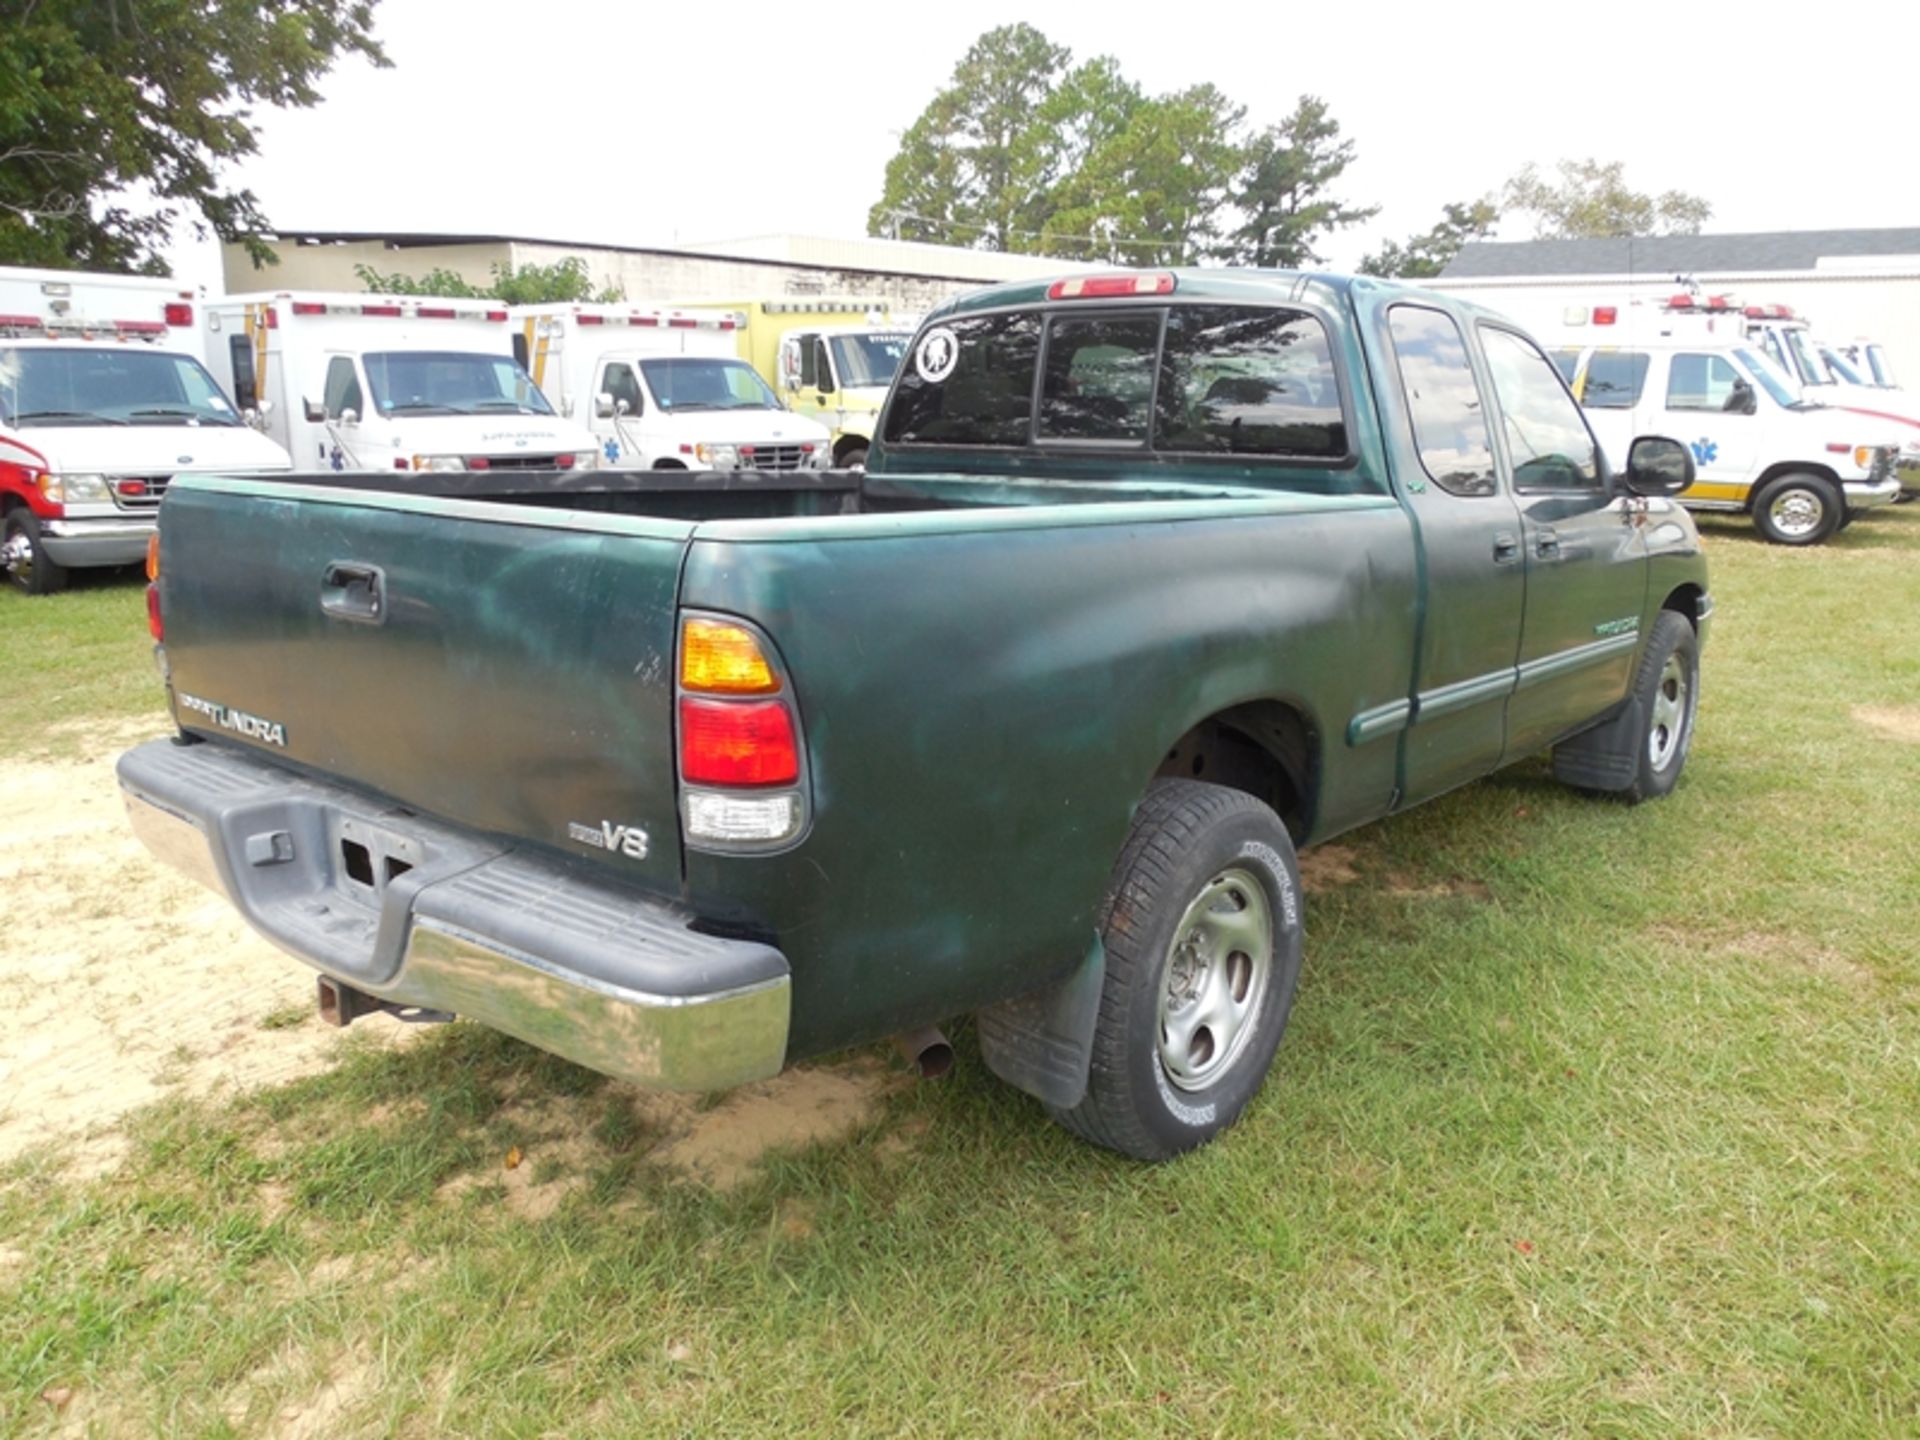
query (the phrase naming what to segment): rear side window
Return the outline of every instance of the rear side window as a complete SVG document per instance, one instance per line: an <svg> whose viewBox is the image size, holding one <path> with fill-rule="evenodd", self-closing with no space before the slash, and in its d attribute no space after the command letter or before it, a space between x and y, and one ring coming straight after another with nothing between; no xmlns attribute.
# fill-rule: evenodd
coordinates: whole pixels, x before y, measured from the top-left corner
<svg viewBox="0 0 1920 1440"><path fill-rule="evenodd" d="M886 437L889 442L968 446L1024 446L1028 441L1041 324L1033 311L954 319L923 331L901 370L889 408Z"/></svg>
<svg viewBox="0 0 1920 1440"><path fill-rule="evenodd" d="M232 373L232 386L235 401L243 411L258 408L258 398L255 392L253 343L245 333L236 333L229 337L229 356Z"/></svg>
<svg viewBox="0 0 1920 1440"><path fill-rule="evenodd" d="M1638 403L1643 392L1651 359L1646 353L1607 350L1594 352L1588 363L1586 379L1580 394L1582 404L1591 409L1629 409Z"/></svg>
<svg viewBox="0 0 1920 1440"><path fill-rule="evenodd" d="M1749 388L1731 363L1718 354L1674 354L1671 364L1666 404L1668 409L1721 412L1740 410L1745 402L1736 400L1736 390Z"/></svg>
<svg viewBox="0 0 1920 1440"><path fill-rule="evenodd" d="M1492 495L1496 490L1495 469L1484 405L1459 328L1450 315L1423 307L1393 306L1389 321L1397 363L1423 468L1438 486L1456 495L1472 497Z"/></svg>
<svg viewBox="0 0 1920 1440"><path fill-rule="evenodd" d="M1160 327L1159 310L1106 315L1054 317L1049 331L1036 434L1040 439L1143 442L1148 438Z"/></svg>
<svg viewBox="0 0 1920 1440"><path fill-rule="evenodd" d="M1162 451L1342 459L1349 451L1339 386L1325 329L1317 318L1295 311L1258 307L1191 306L1174 308L1168 315L1155 448Z"/></svg>

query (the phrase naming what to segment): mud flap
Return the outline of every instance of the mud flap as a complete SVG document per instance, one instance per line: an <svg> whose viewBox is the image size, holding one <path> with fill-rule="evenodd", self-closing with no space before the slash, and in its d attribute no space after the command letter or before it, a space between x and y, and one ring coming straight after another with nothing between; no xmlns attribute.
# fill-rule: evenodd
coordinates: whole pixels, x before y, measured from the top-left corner
<svg viewBox="0 0 1920 1440"><path fill-rule="evenodd" d="M983 1059L995 1076L1051 1106L1067 1110L1079 1104L1086 1092L1093 1039L1104 979L1105 951L1097 935L1079 966L1060 984L977 1012L976 1027Z"/></svg>
<svg viewBox="0 0 1920 1440"><path fill-rule="evenodd" d="M1612 719L1555 745L1552 757L1553 775L1560 782L1582 789L1605 792L1624 791L1633 785L1639 767L1639 738L1645 734L1645 708L1638 694Z"/></svg>

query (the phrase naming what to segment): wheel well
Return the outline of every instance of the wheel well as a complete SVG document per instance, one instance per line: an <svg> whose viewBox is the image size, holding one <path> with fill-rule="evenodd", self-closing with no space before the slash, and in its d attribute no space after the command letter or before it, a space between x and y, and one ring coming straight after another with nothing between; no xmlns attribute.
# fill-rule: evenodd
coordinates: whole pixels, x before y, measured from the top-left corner
<svg viewBox="0 0 1920 1440"><path fill-rule="evenodd" d="M861 437L848 435L843 437L834 444L833 453L836 463L848 453L854 450L866 450L870 448L870 441Z"/></svg>
<svg viewBox="0 0 1920 1440"><path fill-rule="evenodd" d="M1840 481L1836 472L1823 465L1806 462L1781 462L1765 470L1754 483L1749 493L1752 498L1749 503L1750 507L1757 499L1762 489L1776 479L1792 474L1805 474L1824 481L1834 487L1839 494Z"/></svg>
<svg viewBox="0 0 1920 1440"><path fill-rule="evenodd" d="M1661 609L1682 614L1697 631L1699 624L1699 606L1704 593L1700 586L1689 583L1677 587L1662 602Z"/></svg>
<svg viewBox="0 0 1920 1440"><path fill-rule="evenodd" d="M1318 776L1318 735L1301 712L1281 701L1259 701L1237 706L1201 721L1175 742L1154 773L1156 778L1199 779L1249 793L1272 807L1297 842L1310 830Z"/></svg>
<svg viewBox="0 0 1920 1440"><path fill-rule="evenodd" d="M686 466L683 462L672 459L662 459L655 462L653 468L659 470L686 470Z"/></svg>

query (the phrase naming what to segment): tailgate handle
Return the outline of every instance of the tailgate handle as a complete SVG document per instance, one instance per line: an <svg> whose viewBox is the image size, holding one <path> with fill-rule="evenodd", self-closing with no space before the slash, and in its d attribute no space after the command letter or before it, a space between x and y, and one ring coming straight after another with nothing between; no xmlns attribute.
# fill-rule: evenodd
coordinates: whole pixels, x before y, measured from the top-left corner
<svg viewBox="0 0 1920 1440"><path fill-rule="evenodd" d="M379 567L345 562L332 562L325 568L321 582L320 603L324 612L336 618L353 623L378 625L384 622L386 612L384 600L385 581L383 572Z"/></svg>

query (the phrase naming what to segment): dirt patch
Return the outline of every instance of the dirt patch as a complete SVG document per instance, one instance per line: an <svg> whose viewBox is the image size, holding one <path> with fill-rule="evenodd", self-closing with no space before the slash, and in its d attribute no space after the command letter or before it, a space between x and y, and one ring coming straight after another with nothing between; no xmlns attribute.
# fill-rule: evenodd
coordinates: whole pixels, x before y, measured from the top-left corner
<svg viewBox="0 0 1920 1440"><path fill-rule="evenodd" d="M1302 853L1298 858L1301 881L1304 888L1310 892L1330 890L1354 883L1362 878L1356 866L1357 852L1350 847L1331 843L1317 846Z"/></svg>
<svg viewBox="0 0 1920 1440"><path fill-rule="evenodd" d="M1878 978L1872 969L1827 946L1817 945L1788 934L1754 930L1726 933L1702 934L1671 925L1654 926L1650 933L1662 943L1699 952L1714 960L1740 959L1799 969L1852 988L1869 988Z"/></svg>
<svg viewBox="0 0 1920 1440"><path fill-rule="evenodd" d="M311 1020L289 1025L286 1017L313 1005L313 974L254 935L227 903L153 860L128 828L112 766L120 751L158 732L150 722L62 730L89 758L0 761L0 790L9 800L0 820L0 890L7 898L0 949L0 1163L36 1146L52 1144L64 1170L84 1176L113 1167L125 1149L112 1124L131 1110L172 1093L206 1094L275 1084L329 1065L344 1036ZM353 1027L373 1043L399 1043L409 1028L376 1016Z"/></svg>
<svg viewBox="0 0 1920 1440"><path fill-rule="evenodd" d="M1866 705L1854 707L1851 713L1855 720L1887 738L1910 744L1920 744L1920 706Z"/></svg>
<svg viewBox="0 0 1920 1440"><path fill-rule="evenodd" d="M676 1096L641 1096L636 1099L650 1121L672 1137L654 1149L649 1158L722 1191L734 1188L755 1174L762 1161L776 1151L844 1139L872 1121L885 1095L906 1081L875 1062L862 1062L830 1068L799 1069L731 1093L712 1109L701 1110Z"/></svg>
<svg viewBox="0 0 1920 1440"><path fill-rule="evenodd" d="M530 1137L522 1144L511 1146L489 1170L459 1175L441 1186L439 1193L449 1199L498 1186L506 1210L522 1220L541 1221L555 1213L567 1197L588 1185L588 1171L601 1156L597 1147L578 1130L579 1113L553 1100L523 1107L510 1107L499 1116Z"/></svg>
<svg viewBox="0 0 1920 1440"><path fill-rule="evenodd" d="M1492 890L1485 882L1467 879L1457 879L1432 882L1425 881L1406 872L1396 871L1389 873L1386 879L1386 892L1397 896L1421 899L1465 898L1480 903L1489 902L1492 898Z"/></svg>
<svg viewBox="0 0 1920 1440"><path fill-rule="evenodd" d="M359 1356L344 1357L327 1370L317 1387L297 1400L279 1402L258 1433L280 1440L321 1440L353 1433L344 1423L345 1416L373 1392L379 1380L375 1365ZM222 1407L228 1423L237 1429L253 1431L247 1422L265 1398L286 1391L294 1376L312 1374L304 1350L289 1345L237 1384Z"/></svg>

